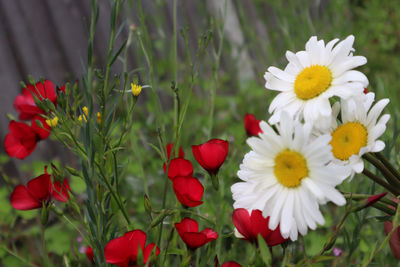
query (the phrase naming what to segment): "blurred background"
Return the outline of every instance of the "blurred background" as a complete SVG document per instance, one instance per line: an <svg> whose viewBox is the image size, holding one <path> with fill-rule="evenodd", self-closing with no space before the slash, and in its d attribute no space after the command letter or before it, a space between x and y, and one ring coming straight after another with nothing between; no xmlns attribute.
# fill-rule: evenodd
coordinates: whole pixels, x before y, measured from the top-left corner
<svg viewBox="0 0 400 267"><path fill-rule="evenodd" d="M336 38L342 39L351 34L355 35L354 54L366 56L369 62L360 69L370 80L369 91L376 92L376 99L390 98L388 109L394 119L400 115L400 1L360 0L288 0L284 1L264 0L209 0L201 1L177 0L176 28L178 32L177 47L178 62L173 62L171 55L174 20L172 0L160 0L142 1L139 7L137 1L126 0L119 19L121 30L115 47L119 47L130 35L132 41L128 47L125 57L115 64L112 71L116 74L124 70L138 70L140 80L144 84L149 82L141 70L147 65L141 45L136 37L145 26L149 34L144 40L144 45L152 57L158 94L166 117L170 116L174 94L171 88L171 81L183 82L189 62L188 58L194 59L203 41L210 41L205 53L194 68L199 72L194 89L194 95L187 117L197 119L185 121L181 145L189 147L199 134L218 136L240 144L241 148L232 152L231 164L235 167L227 172L233 179L246 149L242 117L247 113L254 113L258 119L268 119L267 108L275 94L264 89L264 72L272 65L283 69L286 64L285 51L303 50L306 42L313 34L326 41ZM8 131L8 113L16 117L13 103L16 96L21 93L21 81L28 83L28 74L36 79L45 78L60 86L68 82L79 82L87 63L87 38L90 19L90 0L0 0L0 136L2 141ZM1 146L1 173L22 182L32 177L32 169L42 170L43 161L67 161L74 167L74 157L51 139L40 143L34 153L25 160L9 159ZM133 127L138 134L140 147L132 159L144 155L140 163L152 170L158 170L161 163L152 161L154 154L146 155L144 151L149 150L147 138L154 138L154 132L141 130L153 127L155 107L146 101L150 93L144 90L140 97L139 104L144 111L137 111L138 124ZM104 68L109 38L110 4L108 0L99 0L100 9L94 42L95 65L100 69ZM386 151L386 155L392 155L392 161L399 163L397 120L392 120L383 139L391 142ZM214 127L207 128L209 117L196 114L208 114L209 104L213 96L215 101ZM373 226L369 228L370 239L353 241L353 252L357 246L368 246L368 240L375 240ZM6 227L1 221L11 210L0 209L0 227ZM0 191L0 201L7 202L8 192ZM129 167L133 173L139 168L134 164ZM175 68L178 74L175 78L172 73ZM217 89L214 97L210 88ZM360 230L350 228L349 233ZM389 253L387 249L381 260ZM0 178L0 187L5 183ZM373 190L366 184L366 190ZM378 236L383 237L383 229ZM310 247L310 251L319 249ZM165 119L167 131L169 126Z"/></svg>

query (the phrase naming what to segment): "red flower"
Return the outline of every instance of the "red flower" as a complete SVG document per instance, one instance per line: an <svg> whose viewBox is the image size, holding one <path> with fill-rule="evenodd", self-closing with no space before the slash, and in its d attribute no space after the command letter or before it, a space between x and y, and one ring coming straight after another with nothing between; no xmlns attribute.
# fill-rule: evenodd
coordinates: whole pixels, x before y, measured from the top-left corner
<svg viewBox="0 0 400 267"><path fill-rule="evenodd" d="M181 238L186 244L189 248L193 250L204 245L209 242L214 240L218 238L218 234L210 228L205 229L199 233L198 225L197 221L190 218L185 218L179 223L175 223L175 227L177 230Z"/></svg>
<svg viewBox="0 0 400 267"><path fill-rule="evenodd" d="M66 91L65 93L66 86L64 84L62 87L58 87L57 85L57 91L59 92L63 92L65 95Z"/></svg>
<svg viewBox="0 0 400 267"><path fill-rule="evenodd" d="M273 231L269 229L268 225L269 221L269 217L264 218L260 210L252 210L251 216L246 209L240 208L234 210L232 217L233 222L237 230L243 237L246 240L253 243L256 243L258 234L260 234L269 246L274 246L282 243L286 241L281 235L279 230L279 226Z"/></svg>
<svg viewBox="0 0 400 267"><path fill-rule="evenodd" d="M229 147L229 143L226 141L218 139L212 139L207 142L203 144L197 145L192 145L192 151L195 158L198 163L211 175L216 175L219 169L224 162L228 153Z"/></svg>
<svg viewBox="0 0 400 267"><path fill-rule="evenodd" d="M9 132L6 136L4 142L4 146L7 153L10 157L15 157L19 159L23 159L32 153L35 147L38 140L37 134L26 124L21 122L11 121L9 125Z"/></svg>
<svg viewBox="0 0 400 267"><path fill-rule="evenodd" d="M168 162L169 161L174 144L170 143L166 146L167 158ZM179 148L178 158L184 158L184 150L183 152L181 145ZM164 163L163 166L164 171L166 174L166 170L167 168L166 163Z"/></svg>
<svg viewBox="0 0 400 267"><path fill-rule="evenodd" d="M19 113L19 119L24 120L28 120L32 119L35 115L44 113L44 111L37 106L34 101L33 95L35 95L39 100L48 99L56 106L57 100L56 92L52 82L48 80L45 80L44 83L38 81L35 86L30 84L25 88L23 88L22 94L17 96L14 102L14 107Z"/></svg>
<svg viewBox="0 0 400 267"><path fill-rule="evenodd" d="M166 146L167 155L168 161L170 158L172 149L173 149L174 144L170 143ZM180 145L179 150L178 158L183 158L184 156L184 151L183 151L181 146Z"/></svg>
<svg viewBox="0 0 400 267"><path fill-rule="evenodd" d="M393 255L395 257L398 259L400 259L400 227L397 227L393 233L392 234L389 241L390 248ZM387 222L384 222L384 227L386 235L387 235L392 231L393 227L393 223L389 221L385 221Z"/></svg>
<svg viewBox="0 0 400 267"><path fill-rule="evenodd" d="M241 265L234 261L229 261L224 263L220 266L223 267L242 267Z"/></svg>
<svg viewBox="0 0 400 267"><path fill-rule="evenodd" d="M32 118L31 128L39 137L41 140L45 139L49 136L51 131L51 127L46 123L46 119L42 117L39 115L35 115L33 119ZM42 128L37 122L37 120L41 122L42 126Z"/></svg>
<svg viewBox="0 0 400 267"><path fill-rule="evenodd" d="M10 200L12 207L19 210L29 210L34 209L41 208L43 204L48 204L52 198L62 202L66 202L69 198L69 194L70 188L67 179L65 179L62 188L60 181L51 182L51 178L47 171L45 166L45 173L35 178L28 182L27 186L19 185L16 187L11 195Z"/></svg>
<svg viewBox="0 0 400 267"><path fill-rule="evenodd" d="M183 177L191 177L193 174L193 167L191 162L190 161L183 158L176 158L172 160L171 160L168 171L168 178L172 180L176 177L180 176ZM164 172L166 172L166 169L164 169Z"/></svg>
<svg viewBox="0 0 400 267"><path fill-rule="evenodd" d="M86 255L89 260L93 262L94 260L94 255L92 247L88 246L87 245L85 252Z"/></svg>
<svg viewBox="0 0 400 267"><path fill-rule="evenodd" d="M126 233L121 237L116 238L108 242L105 248L105 254L106 262L122 267L138 266L137 259L138 249L140 248L142 250L143 258L143 265L147 262L154 248L157 256L160 252L159 248L153 243L148 244L150 245L145 246L146 240L146 233L140 230L134 230Z"/></svg>
<svg viewBox="0 0 400 267"><path fill-rule="evenodd" d="M201 201L202 195L203 197L204 188L197 178L193 177L175 177L173 180L173 189L177 198L182 205L189 207L195 207L200 205L204 202Z"/></svg>
<svg viewBox="0 0 400 267"><path fill-rule="evenodd" d="M249 136L258 136L259 133L262 133L262 131L259 124L260 124L260 120L257 120L255 116L253 114L249 114L249 113L244 116L244 126L248 137Z"/></svg>
<svg viewBox="0 0 400 267"><path fill-rule="evenodd" d="M364 89L363 93L366 94L369 92L368 88L364 88Z"/></svg>

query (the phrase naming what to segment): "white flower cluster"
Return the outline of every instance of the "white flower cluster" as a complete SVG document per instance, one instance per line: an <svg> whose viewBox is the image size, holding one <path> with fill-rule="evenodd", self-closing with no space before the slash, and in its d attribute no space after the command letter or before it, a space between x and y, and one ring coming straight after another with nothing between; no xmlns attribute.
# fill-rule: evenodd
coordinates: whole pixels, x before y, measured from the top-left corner
<svg viewBox="0 0 400 267"><path fill-rule="evenodd" d="M265 217L270 216L269 227L272 231L278 226L283 237L296 240L299 234L305 235L309 228L314 230L318 224L324 224L324 218L319 209L319 205L331 201L337 205L345 205L345 198L334 188L347 178L363 171L364 167L362 157L365 153L382 151L385 145L382 141L377 140L384 132L390 116L386 114L380 117L381 112L388 103L388 99L379 100L374 106L375 93L367 93L368 79L364 74L353 69L366 63L366 58L362 56L353 56L353 49L354 36L350 36L340 42L336 38L325 45L324 41L312 36L306 44L305 51L294 52L286 51L286 57L290 63L283 70L270 66L265 75L267 89L280 91L269 107L269 111L272 115L267 123L263 121L259 124L262 131L258 137L251 137L246 141L252 150L246 154L237 175L243 182L236 183L231 188L234 201L234 208L244 208L250 211L256 209L260 209Z"/></svg>

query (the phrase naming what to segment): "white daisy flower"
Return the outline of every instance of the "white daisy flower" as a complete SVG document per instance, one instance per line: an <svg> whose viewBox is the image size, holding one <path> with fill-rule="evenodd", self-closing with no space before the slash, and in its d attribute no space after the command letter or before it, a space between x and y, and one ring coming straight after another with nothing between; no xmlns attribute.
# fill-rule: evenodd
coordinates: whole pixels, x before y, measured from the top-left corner
<svg viewBox="0 0 400 267"><path fill-rule="evenodd" d="M317 224L324 224L324 219L319 209L319 205L331 201L338 205L345 205L345 199L334 187L339 184L349 175L348 168L331 163L333 157L330 144L331 136L328 134L313 138L311 133L312 125L308 123L304 125L297 121L292 120L289 114L282 112L280 125L277 125L278 135L264 120L259 124L263 132L257 137L251 137L246 141L253 150L246 154L238 172L239 178L244 181L234 184L231 188L233 195L235 209L242 208L249 210L260 209L265 217L270 216L269 227L272 231L279 225L281 234L285 238L296 240L299 232L304 236L307 232L308 228L315 229Z"/></svg>
<svg viewBox="0 0 400 267"><path fill-rule="evenodd" d="M364 89L368 84L368 79L362 72L351 70L368 62L364 56L352 56L354 37L352 35L335 45L339 39L334 39L325 45L323 40L318 41L315 36L310 38L305 47L306 50L295 53L288 51L286 53L286 57L289 62L284 71L275 67L269 67L264 77L266 80L265 88L272 90L281 91L272 102L269 108L269 112L274 114L269 121L271 124L278 123L280 115L283 110L308 122L312 122L316 120L320 117L330 117L332 112L329 100L330 97L335 96L345 99L362 94Z"/></svg>
<svg viewBox="0 0 400 267"><path fill-rule="evenodd" d="M377 139L383 134L386 129L386 124L390 118L390 114L385 114L378 119L384 108L389 103L389 99L383 99L379 101L372 107L375 96L373 92L368 94L346 100L342 100L340 104L337 101L333 107L333 113L331 127L322 133L331 134L332 138L330 143L332 147L332 152L335 159L335 163L350 166L352 170L351 177L356 173L361 173L365 167L361 157L366 153L371 152L378 152L384 150L385 143ZM342 123L338 124L337 119L340 110Z"/></svg>

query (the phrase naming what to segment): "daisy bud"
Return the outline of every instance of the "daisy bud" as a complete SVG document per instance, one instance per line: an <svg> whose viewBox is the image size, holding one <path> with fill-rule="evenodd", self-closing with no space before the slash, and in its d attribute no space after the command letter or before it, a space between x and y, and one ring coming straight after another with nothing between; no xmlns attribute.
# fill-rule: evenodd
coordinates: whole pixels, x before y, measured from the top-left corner
<svg viewBox="0 0 400 267"><path fill-rule="evenodd" d="M200 205L204 202L201 201L204 191L204 188L197 178L193 177L175 177L173 180L173 189L178 200L181 204L187 207L195 207Z"/></svg>
<svg viewBox="0 0 400 267"><path fill-rule="evenodd" d="M145 246L146 240L146 234L141 230L134 230L126 233L122 236L109 241L104 250L106 262L112 264L122 267L129 266L142 266L146 264L151 254L155 253L157 256L160 252L159 248L153 243L151 243ZM138 254L142 254L142 260L139 261Z"/></svg>
<svg viewBox="0 0 400 267"><path fill-rule="evenodd" d="M257 120L255 116L253 114L249 114L249 113L244 116L244 126L248 137L254 136L258 136L259 133L262 133L262 131L259 124L260 124L260 120Z"/></svg>
<svg viewBox="0 0 400 267"><path fill-rule="evenodd" d="M270 230L268 225L270 217L264 218L260 210L253 210L250 215L246 209L242 208L239 208L234 210L232 217L233 222L236 228L235 234L236 236L252 243L257 243L257 239L259 234L264 239L268 246L273 246L278 245L288 240L282 237L279 230L279 226L274 230Z"/></svg>
<svg viewBox="0 0 400 267"><path fill-rule="evenodd" d="M136 97L141 93L142 87L141 85L136 85L138 84L131 83L131 88L132 94Z"/></svg>
<svg viewBox="0 0 400 267"><path fill-rule="evenodd" d="M179 223L175 223L175 227L179 235L183 241L190 249L194 250L218 238L218 234L210 228L205 229L199 233L198 225L197 221L186 217Z"/></svg>
<svg viewBox="0 0 400 267"><path fill-rule="evenodd" d="M203 144L197 145L192 145L192 151L194 156L196 160L210 175L212 179L213 185L216 190L218 190L218 178L217 176L219 169L224 162L228 153L229 149L229 144L227 141L219 139L212 139Z"/></svg>

